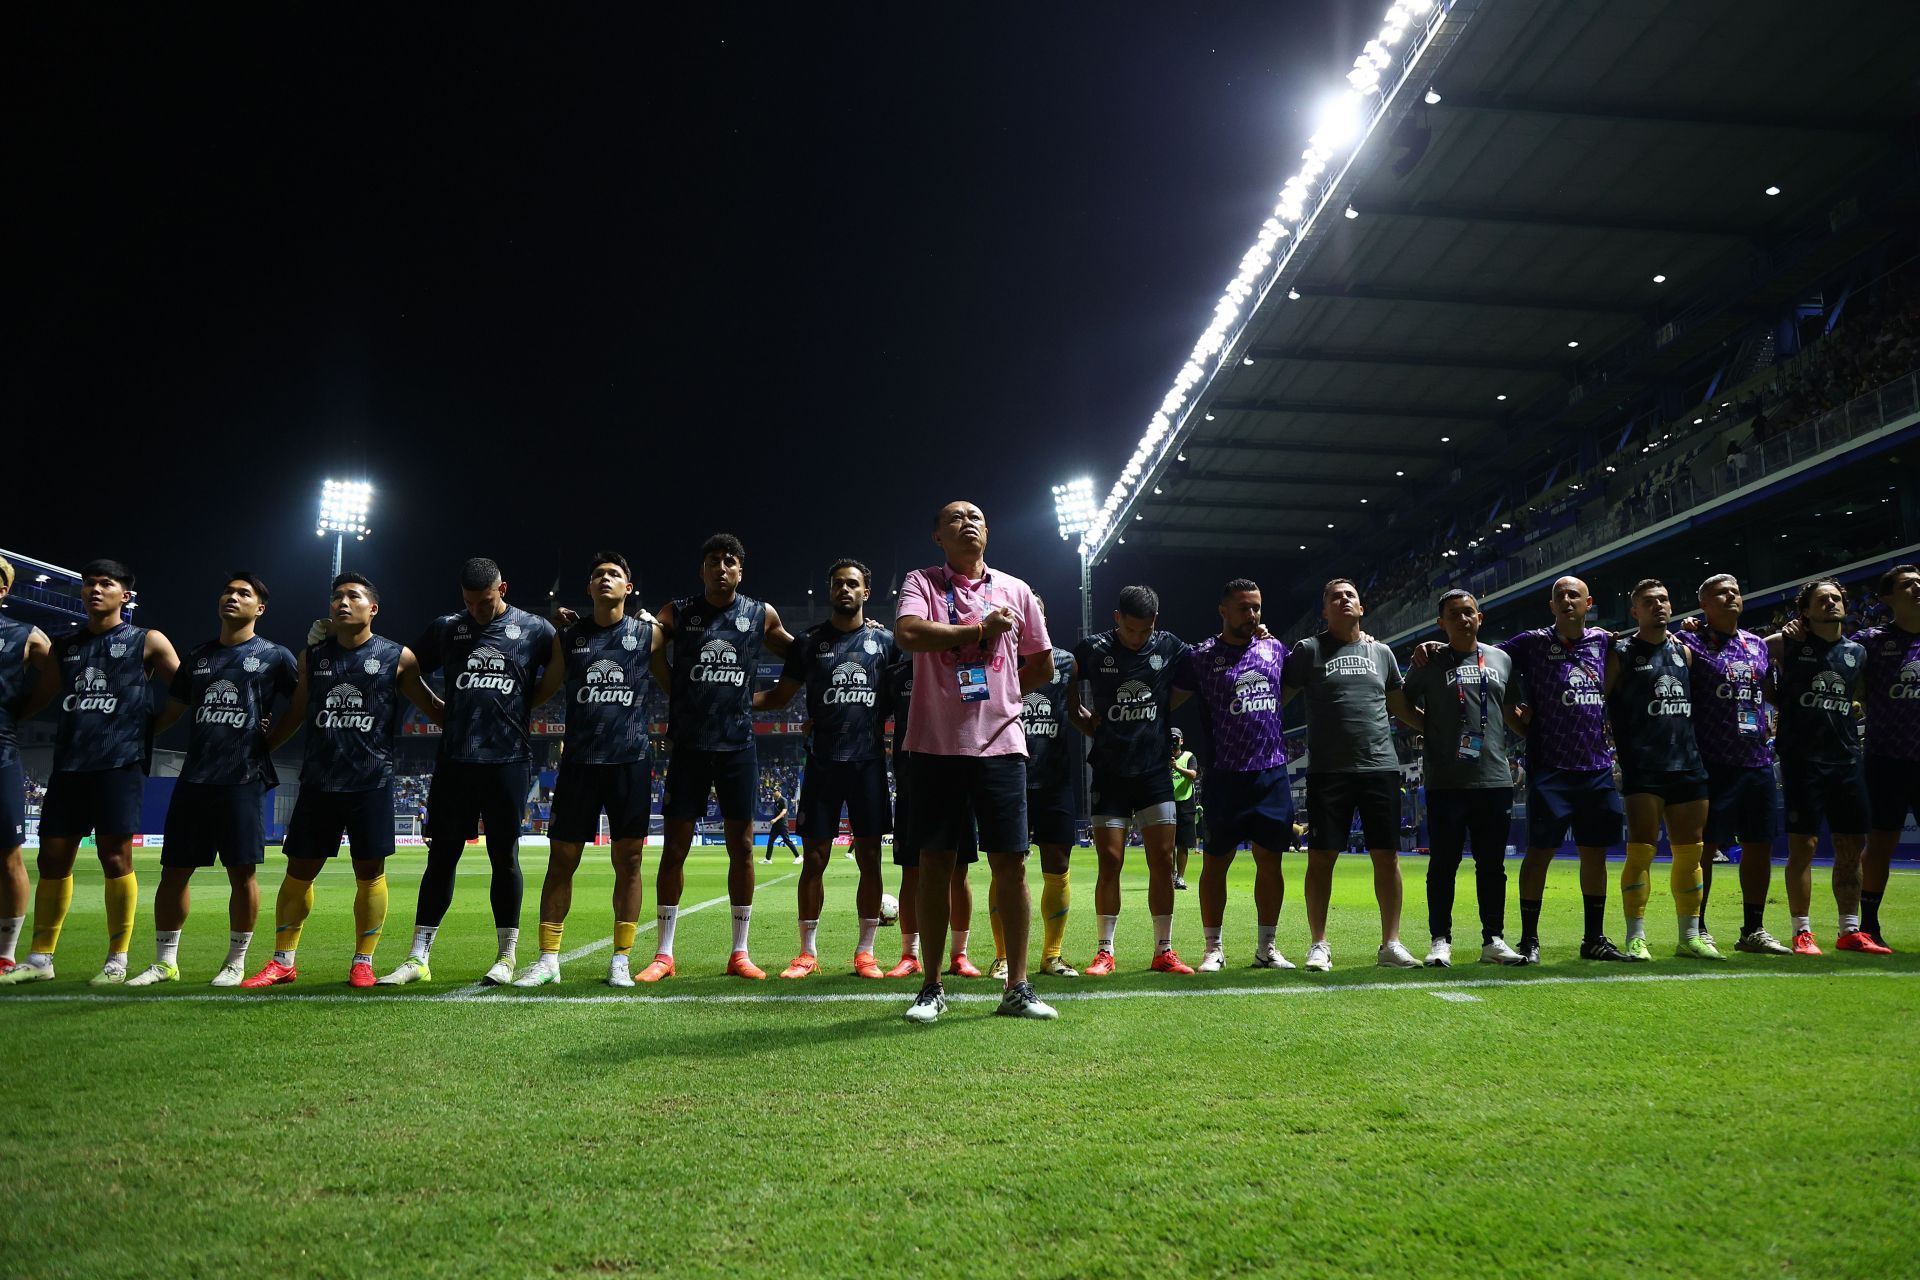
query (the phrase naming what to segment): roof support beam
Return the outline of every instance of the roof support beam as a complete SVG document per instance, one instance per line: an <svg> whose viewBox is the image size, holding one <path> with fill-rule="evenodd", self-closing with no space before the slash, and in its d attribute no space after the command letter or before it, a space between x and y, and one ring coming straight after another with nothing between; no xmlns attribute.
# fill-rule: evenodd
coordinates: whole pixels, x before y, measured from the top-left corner
<svg viewBox="0 0 1920 1280"><path fill-rule="evenodd" d="M1306 346L1296 346L1252 348L1245 354L1256 361L1292 361L1317 364L1347 364L1420 368L1527 372L1563 375L1567 372L1567 362L1563 360L1548 361L1493 357L1469 353L1421 353L1398 351L1336 351Z"/></svg>
<svg viewBox="0 0 1920 1280"><path fill-rule="evenodd" d="M1390 217L1521 226L1534 226L1576 231L1623 232L1645 235L1682 235L1749 240L1765 234L1765 227L1743 227L1722 222L1690 222L1670 219L1538 211L1502 210L1410 202L1355 202L1354 206L1361 217Z"/></svg>
<svg viewBox="0 0 1920 1280"><path fill-rule="evenodd" d="M1505 98L1493 94L1447 93L1437 108L1443 111L1468 111L1536 115L1652 124L1662 126L1685 125L1718 128L1870 135L1895 133L1908 126L1906 121L1872 117L1822 117L1811 109L1775 114L1703 110L1695 108L1557 101L1549 99Z"/></svg>
<svg viewBox="0 0 1920 1280"><path fill-rule="evenodd" d="M1173 476L1170 481L1177 484L1244 485L1265 488L1303 488L1321 491L1332 489L1356 489L1370 493L1387 480L1384 476L1380 481L1336 476L1306 476L1297 474L1249 472L1242 470L1209 470L1196 468L1181 476Z"/></svg>
<svg viewBox="0 0 1920 1280"><path fill-rule="evenodd" d="M1391 304L1428 304L1438 306L1559 312L1643 318L1643 308L1625 304L1577 298L1458 291L1438 292L1381 286L1355 285L1339 287L1301 282L1293 287L1303 296Z"/></svg>
<svg viewBox="0 0 1920 1280"><path fill-rule="evenodd" d="M1429 421L1489 422L1497 420L1500 415L1480 410L1411 404L1398 405L1285 400L1245 400L1224 399L1214 401L1209 407L1216 413L1225 412L1387 418ZM1340 446L1329 446L1325 451L1337 453L1343 451ZM1203 447L1231 447L1218 444Z"/></svg>

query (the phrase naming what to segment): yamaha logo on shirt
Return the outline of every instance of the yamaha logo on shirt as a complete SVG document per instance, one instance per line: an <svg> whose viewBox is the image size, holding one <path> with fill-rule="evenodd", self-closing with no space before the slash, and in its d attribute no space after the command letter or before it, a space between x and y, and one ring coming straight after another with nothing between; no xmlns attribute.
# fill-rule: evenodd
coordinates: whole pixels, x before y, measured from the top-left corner
<svg viewBox="0 0 1920 1280"><path fill-rule="evenodd" d="M374 730L374 717L364 709L364 699L360 689L350 684L339 684L329 690L321 710L315 717L315 727L319 729L346 729L369 733Z"/></svg>
<svg viewBox="0 0 1920 1280"><path fill-rule="evenodd" d="M1235 681L1233 695L1229 703L1229 712L1233 715L1272 713L1279 711L1279 701L1270 679L1261 671L1247 671L1238 676Z"/></svg>
<svg viewBox="0 0 1920 1280"><path fill-rule="evenodd" d="M456 625L455 634L461 636L467 635L469 631L469 625L464 621Z"/></svg>
<svg viewBox="0 0 1920 1280"><path fill-rule="evenodd" d="M244 729L251 719L242 705L239 689L231 682L223 679L214 682L205 689L196 717L196 724L221 725L236 729Z"/></svg>
<svg viewBox="0 0 1920 1280"><path fill-rule="evenodd" d="M511 694L517 687L517 682L504 655L489 646L480 645L469 654L466 667L455 680L455 687L461 690L482 689Z"/></svg>
<svg viewBox="0 0 1920 1280"><path fill-rule="evenodd" d="M584 649L587 645L587 641L584 635L575 637L574 646L575 649Z"/></svg>
<svg viewBox="0 0 1920 1280"><path fill-rule="evenodd" d="M1111 722L1133 722L1152 721L1157 719L1157 705L1154 700L1152 689L1144 683L1136 680L1128 680L1121 684L1115 694L1115 702L1107 709L1107 719Z"/></svg>
<svg viewBox="0 0 1920 1280"><path fill-rule="evenodd" d="M1109 670L1116 668L1116 660L1110 653L1103 657L1102 667Z"/></svg>
<svg viewBox="0 0 1920 1280"><path fill-rule="evenodd" d="M823 702L828 705L850 704L871 707L876 705L875 691L870 685L866 670L858 662L846 661L835 668L831 674L829 686L823 696Z"/></svg>
<svg viewBox="0 0 1920 1280"><path fill-rule="evenodd" d="M1675 676L1663 673L1656 680L1652 698L1645 707L1649 715L1659 717L1691 717L1691 703L1685 688Z"/></svg>
<svg viewBox="0 0 1920 1280"><path fill-rule="evenodd" d="M825 654L829 652L831 648L831 644L828 640L823 640L819 643L817 652L821 654Z"/></svg>
<svg viewBox="0 0 1920 1280"><path fill-rule="evenodd" d="M1550 646L1549 653L1550 657L1559 658L1565 656L1565 652L1559 643L1555 643Z"/></svg>
<svg viewBox="0 0 1920 1280"><path fill-rule="evenodd" d="M75 691L62 700L63 711L96 712L111 715L117 710L118 697L110 692L105 673L96 668L88 667L79 676Z"/></svg>
<svg viewBox="0 0 1920 1280"><path fill-rule="evenodd" d="M701 646L694 666L689 674L689 679L694 683L730 685L736 687L745 687L748 672L741 666L737 652L726 640L716 636Z"/></svg>
<svg viewBox="0 0 1920 1280"><path fill-rule="evenodd" d="M202 656L196 661L195 674L206 674L210 673L211 667L208 657Z"/></svg>
<svg viewBox="0 0 1920 1280"><path fill-rule="evenodd" d="M634 690L625 680L625 673L618 664L608 659L601 659L590 665L584 676L584 684L576 696L576 702L583 705L594 704L615 704L632 707Z"/></svg>

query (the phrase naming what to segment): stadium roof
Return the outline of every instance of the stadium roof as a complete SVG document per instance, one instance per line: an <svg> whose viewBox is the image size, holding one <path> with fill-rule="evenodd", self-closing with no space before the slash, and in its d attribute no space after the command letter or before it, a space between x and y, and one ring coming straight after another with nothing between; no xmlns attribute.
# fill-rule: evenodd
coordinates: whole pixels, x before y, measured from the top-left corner
<svg viewBox="0 0 1920 1280"><path fill-rule="evenodd" d="M1594 429L1624 426L1623 406L1697 367L1915 217L1910 154L1919 99L1920 31L1910 0L1874 0L1837 9L1789 0L1696 0L1672 5L1524 0L1457 0L1454 4L1393 6L1405 30L1360 109L1372 119L1348 154L1332 153L1276 212L1239 279L1248 317L1203 358L1204 340L1150 428L1083 545L1097 563L1122 537L1157 554L1250 554L1301 561L1407 541L1443 514L1482 520L1495 491L1553 448L1570 453Z"/></svg>

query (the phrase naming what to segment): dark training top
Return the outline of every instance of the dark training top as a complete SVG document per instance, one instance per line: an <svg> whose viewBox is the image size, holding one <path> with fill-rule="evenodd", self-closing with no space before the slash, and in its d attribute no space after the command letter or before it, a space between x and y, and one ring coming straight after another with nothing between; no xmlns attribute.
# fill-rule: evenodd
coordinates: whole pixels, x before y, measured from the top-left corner
<svg viewBox="0 0 1920 1280"><path fill-rule="evenodd" d="M423 676L444 670L445 727L440 739L440 759L474 763L502 763L531 759L531 693L550 657L555 631L550 621L509 605L500 615L482 625L464 611L442 616L431 623L413 647Z"/></svg>
<svg viewBox="0 0 1920 1280"><path fill-rule="evenodd" d="M1133 778L1166 771L1171 754L1170 702L1174 679L1189 647L1171 633L1155 630L1138 651L1126 647L1115 630L1096 634L1081 641L1071 653L1083 703L1098 719L1088 758L1095 770Z"/></svg>
<svg viewBox="0 0 1920 1280"><path fill-rule="evenodd" d="M401 712L397 691L397 668L403 649L397 642L375 635L356 648L344 648L332 637L307 649L308 694L305 752L301 775L302 786L329 792L359 792L389 785Z"/></svg>
<svg viewBox="0 0 1920 1280"><path fill-rule="evenodd" d="M185 657L171 683L168 694L186 706L189 725L185 761L180 777L184 782L226 785L263 783L271 788L278 780L266 744L262 721L270 714L276 699L289 697L297 684L297 659L283 647L257 636L229 647L216 640L200 644Z"/></svg>
<svg viewBox="0 0 1920 1280"><path fill-rule="evenodd" d="M1780 659L1775 668L1779 690L1778 752L1783 760L1799 763L1849 766L1862 756L1861 734L1853 714L1854 703L1860 698L1866 671L1866 654L1863 645L1847 638L1831 642L1810 634L1798 643L1784 640Z"/></svg>
<svg viewBox="0 0 1920 1280"><path fill-rule="evenodd" d="M742 751L752 743L752 697L755 672L764 646L766 605L738 593L725 608L716 608L702 594L673 601L675 635L672 645L669 735L675 746L710 752Z"/></svg>
<svg viewBox="0 0 1920 1280"><path fill-rule="evenodd" d="M887 708L886 686L889 669L903 657L889 630L864 626L843 632L830 621L816 624L794 642L780 677L804 685L811 732L808 747L812 759L846 763L866 763L884 758L884 730Z"/></svg>
<svg viewBox="0 0 1920 1280"><path fill-rule="evenodd" d="M52 640L53 655L63 691L52 767L57 771L102 771L136 763L145 767L150 755L153 706L143 647L149 630L125 622L97 636L83 626Z"/></svg>
<svg viewBox="0 0 1920 1280"><path fill-rule="evenodd" d="M1054 670L1052 679L1022 696L1022 719L1028 753L1027 784L1029 791L1055 791L1066 785L1071 776L1069 769L1079 757L1076 747L1077 732L1072 730L1068 718L1068 685L1074 674L1074 656L1056 647L1053 651Z"/></svg>
<svg viewBox="0 0 1920 1280"><path fill-rule="evenodd" d="M653 685L650 664L655 625L629 614L610 626L600 627L589 614L560 633L566 668L565 759L580 764L631 764L650 759L647 717L647 696Z"/></svg>
<svg viewBox="0 0 1920 1280"><path fill-rule="evenodd" d="M1671 636L1657 646L1632 635L1613 642L1619 666L1615 687L1606 705L1623 776L1629 780L1667 776L1706 776L1693 728L1691 680L1683 646Z"/></svg>
<svg viewBox="0 0 1920 1280"><path fill-rule="evenodd" d="M18 758L16 719L20 707L38 675L27 666L25 658L26 647L34 632L32 625L0 615L0 767L11 766Z"/></svg>

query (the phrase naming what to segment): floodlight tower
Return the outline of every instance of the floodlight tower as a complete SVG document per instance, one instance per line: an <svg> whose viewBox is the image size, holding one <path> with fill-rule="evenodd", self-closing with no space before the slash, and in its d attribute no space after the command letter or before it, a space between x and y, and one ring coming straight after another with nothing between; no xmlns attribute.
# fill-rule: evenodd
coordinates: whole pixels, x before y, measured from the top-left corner
<svg viewBox="0 0 1920 1280"><path fill-rule="evenodd" d="M368 524L372 492L371 485L364 481L326 479L322 484L315 534L324 537L331 533L334 538L330 583L343 570L343 550L345 537L351 535L358 541L363 541L370 531Z"/></svg>
<svg viewBox="0 0 1920 1280"><path fill-rule="evenodd" d="M1084 477L1052 486L1058 531L1063 541L1079 536L1091 527L1096 509L1092 479ZM1080 633L1082 639L1091 632L1091 562L1084 544L1079 553Z"/></svg>

